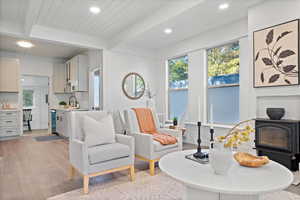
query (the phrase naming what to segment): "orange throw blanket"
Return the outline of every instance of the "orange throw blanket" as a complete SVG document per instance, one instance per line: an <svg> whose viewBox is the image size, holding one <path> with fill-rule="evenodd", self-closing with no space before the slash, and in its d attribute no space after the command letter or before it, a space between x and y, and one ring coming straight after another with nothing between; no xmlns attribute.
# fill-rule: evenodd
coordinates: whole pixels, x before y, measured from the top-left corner
<svg viewBox="0 0 300 200"><path fill-rule="evenodd" d="M152 112L150 109L146 108L133 108L134 112L135 111L140 130L143 133L151 134L153 135L153 139L159 142L163 145L175 144L177 141L176 137L167 134L161 133L159 133L156 128Z"/></svg>

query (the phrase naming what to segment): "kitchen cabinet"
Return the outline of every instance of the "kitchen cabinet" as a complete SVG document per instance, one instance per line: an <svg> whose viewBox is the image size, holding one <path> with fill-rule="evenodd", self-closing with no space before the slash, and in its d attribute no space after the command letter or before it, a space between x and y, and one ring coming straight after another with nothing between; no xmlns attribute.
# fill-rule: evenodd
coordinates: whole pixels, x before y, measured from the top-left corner
<svg viewBox="0 0 300 200"><path fill-rule="evenodd" d="M0 139L6 137L19 136L21 132L20 130L19 119L20 112L17 110L0 110Z"/></svg>
<svg viewBox="0 0 300 200"><path fill-rule="evenodd" d="M78 55L66 62L66 68L67 80L71 88L71 92L81 91L88 91L88 57L85 55Z"/></svg>
<svg viewBox="0 0 300 200"><path fill-rule="evenodd" d="M69 112L68 111L58 110L56 112L56 131L59 135L63 136L68 137L68 125L69 127L68 122L68 116L67 116Z"/></svg>
<svg viewBox="0 0 300 200"><path fill-rule="evenodd" d="M65 64L54 64L53 69L53 80L52 78L53 85L53 89L54 93L64 93L68 92L67 78L66 73L66 68Z"/></svg>
<svg viewBox="0 0 300 200"><path fill-rule="evenodd" d="M69 137L71 134L71 118L72 112L76 112L87 111L87 109L74 109L76 110L70 109L55 109L56 111L56 132L60 135L65 137Z"/></svg>
<svg viewBox="0 0 300 200"><path fill-rule="evenodd" d="M17 59L11 58L7 58L1 57L0 60L0 92L19 92L20 68L19 60Z"/></svg>

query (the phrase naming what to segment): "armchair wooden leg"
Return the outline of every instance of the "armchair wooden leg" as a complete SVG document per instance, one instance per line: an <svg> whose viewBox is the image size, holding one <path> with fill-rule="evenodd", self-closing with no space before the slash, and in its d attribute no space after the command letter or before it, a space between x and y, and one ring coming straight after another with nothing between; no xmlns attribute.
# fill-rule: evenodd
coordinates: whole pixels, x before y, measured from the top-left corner
<svg viewBox="0 0 300 200"><path fill-rule="evenodd" d="M75 169L71 164L70 169L70 175L69 173L70 176L71 181L72 180L75 174Z"/></svg>
<svg viewBox="0 0 300 200"><path fill-rule="evenodd" d="M131 165L129 170L130 172L130 180L133 181L135 180L135 170L134 165Z"/></svg>
<svg viewBox="0 0 300 200"><path fill-rule="evenodd" d="M83 190L84 194L87 194L89 191L89 176L88 175L84 175L83 180Z"/></svg>
<svg viewBox="0 0 300 200"><path fill-rule="evenodd" d="M150 160L149 163L150 175L153 176L155 175L155 160Z"/></svg>

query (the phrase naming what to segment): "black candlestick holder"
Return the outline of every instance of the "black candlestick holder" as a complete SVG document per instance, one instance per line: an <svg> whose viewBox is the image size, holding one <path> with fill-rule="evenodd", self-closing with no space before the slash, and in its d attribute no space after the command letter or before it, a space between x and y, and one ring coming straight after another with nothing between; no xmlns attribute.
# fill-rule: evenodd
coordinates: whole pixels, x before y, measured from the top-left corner
<svg viewBox="0 0 300 200"><path fill-rule="evenodd" d="M197 142L198 142L197 152L193 154L194 157L198 159L208 159L208 154L203 152L202 153L201 142L202 142L201 139L201 122L197 122L198 130L198 138Z"/></svg>
<svg viewBox="0 0 300 200"><path fill-rule="evenodd" d="M213 149L214 147L214 129L212 128L210 128L210 149Z"/></svg>

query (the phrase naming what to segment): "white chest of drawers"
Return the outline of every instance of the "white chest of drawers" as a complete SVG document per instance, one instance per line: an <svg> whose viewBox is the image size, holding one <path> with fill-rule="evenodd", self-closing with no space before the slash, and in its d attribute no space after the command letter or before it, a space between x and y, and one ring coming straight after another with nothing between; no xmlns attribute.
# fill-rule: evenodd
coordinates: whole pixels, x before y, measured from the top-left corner
<svg viewBox="0 0 300 200"><path fill-rule="evenodd" d="M20 134L20 122L19 113L21 113L17 110L0 110L0 138L7 137L15 136L19 136Z"/></svg>

